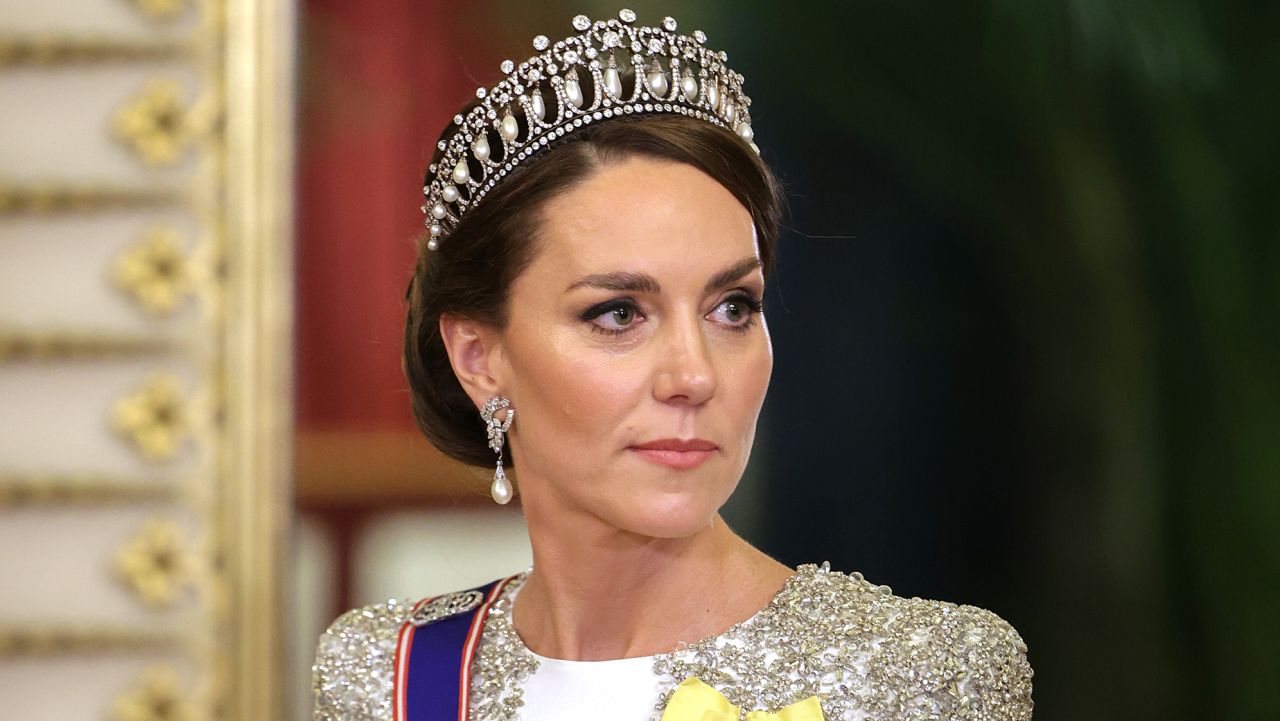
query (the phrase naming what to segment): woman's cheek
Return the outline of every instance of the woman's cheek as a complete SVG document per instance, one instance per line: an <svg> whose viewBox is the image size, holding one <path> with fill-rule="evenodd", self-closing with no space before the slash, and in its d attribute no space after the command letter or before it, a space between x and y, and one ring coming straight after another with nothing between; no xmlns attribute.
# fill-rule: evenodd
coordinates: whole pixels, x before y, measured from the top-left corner
<svg viewBox="0 0 1280 721"><path fill-rule="evenodd" d="M610 405L625 396L625 380L629 375L620 368L617 357L587 346L570 334L562 334L544 347L547 357L545 363L546 373L540 373L536 382L542 394L549 395L551 403L560 409L563 422L572 425L585 425L598 432L600 423L613 414Z"/></svg>
<svg viewBox="0 0 1280 721"><path fill-rule="evenodd" d="M727 394L745 434L749 436L754 435L754 427L763 404L772 372L773 360L767 343L761 343L758 347L740 357L737 366L724 375L728 378Z"/></svg>

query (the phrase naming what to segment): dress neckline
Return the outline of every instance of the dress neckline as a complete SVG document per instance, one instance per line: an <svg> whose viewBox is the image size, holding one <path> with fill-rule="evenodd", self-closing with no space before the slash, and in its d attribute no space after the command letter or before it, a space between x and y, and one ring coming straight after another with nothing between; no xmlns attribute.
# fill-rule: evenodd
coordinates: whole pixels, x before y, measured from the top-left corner
<svg viewBox="0 0 1280 721"><path fill-rule="evenodd" d="M750 616L720 631L691 642L680 641L675 650L644 656L636 656L613 659L591 660L562 659L540 655L530 649L514 628L513 617L514 601L533 568L517 574L500 594L500 603L493 604L489 615L501 614L504 622L496 624L509 647L541 663L569 668L596 669L608 665L626 665L648 663L652 664L663 659L669 659L692 647L702 647L715 642L718 638L732 635L749 626L762 616L772 611L801 579L806 567L793 568L791 574L765 605L758 609Z"/></svg>
<svg viewBox="0 0 1280 721"><path fill-rule="evenodd" d="M652 656L598 661L542 660L525 645L511 624L512 595L529 577L532 568L507 579L487 612L472 665L471 685L473 717L494 721L519 721L525 681L546 663L546 670L580 679L598 679L632 673L647 662L655 679L657 695L651 719L657 721L678 684L692 675L712 684L734 704L780 708L796 700L792 682L775 678L763 667L747 673L740 667L743 648L765 648L775 644L780 629L792 633L788 638L805 638L815 624L807 611L797 615L797 607L811 607L811 599L845 575L831 572L826 562L819 566L807 563L797 567L770 601L751 616L722 631L690 643L680 642L676 649ZM780 660L749 654L760 663L778 665ZM775 650L783 656L800 652L785 645ZM859 573L853 580L864 584ZM708 679L724 680L725 686Z"/></svg>

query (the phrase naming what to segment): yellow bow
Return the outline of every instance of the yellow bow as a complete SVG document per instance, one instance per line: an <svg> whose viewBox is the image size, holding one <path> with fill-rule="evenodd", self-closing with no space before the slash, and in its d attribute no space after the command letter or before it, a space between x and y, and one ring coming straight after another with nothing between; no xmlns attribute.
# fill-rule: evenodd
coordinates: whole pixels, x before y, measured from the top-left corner
<svg viewBox="0 0 1280 721"><path fill-rule="evenodd" d="M715 689L692 675L679 685L666 706L661 721L739 721L740 710ZM746 721L825 721L817 696L811 696L774 712L762 711L751 711L746 714Z"/></svg>

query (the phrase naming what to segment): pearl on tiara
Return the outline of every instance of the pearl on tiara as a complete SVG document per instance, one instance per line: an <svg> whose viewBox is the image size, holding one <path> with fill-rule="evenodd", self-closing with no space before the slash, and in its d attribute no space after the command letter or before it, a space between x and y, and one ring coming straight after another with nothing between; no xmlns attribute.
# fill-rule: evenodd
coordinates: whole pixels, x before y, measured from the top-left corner
<svg viewBox="0 0 1280 721"><path fill-rule="evenodd" d="M634 114L678 113L729 129L759 154L749 114L750 99L742 92L743 76L726 67L727 53L705 48L706 36L700 29L689 35L676 34L677 20L665 16L660 26L636 26L636 12L623 8L615 19L593 21L580 13L570 21L576 33L553 43L545 34L534 37L532 46L539 53L520 63L507 59L499 64L506 78L493 86L476 89L478 102L470 112L454 116L450 135L438 143L442 156L429 169L423 208L430 236L426 247L436 251L450 232L499 182L521 164L562 137L593 122ZM630 63L634 80L629 90L624 88L619 62Z"/></svg>

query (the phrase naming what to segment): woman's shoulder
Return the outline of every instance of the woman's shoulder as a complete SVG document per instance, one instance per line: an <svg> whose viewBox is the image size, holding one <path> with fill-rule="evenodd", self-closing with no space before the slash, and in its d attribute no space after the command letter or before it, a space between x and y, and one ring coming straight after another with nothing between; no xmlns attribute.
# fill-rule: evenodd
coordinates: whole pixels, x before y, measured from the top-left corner
<svg viewBox="0 0 1280 721"><path fill-rule="evenodd" d="M875 632L885 638L918 646L931 637L972 645L983 639L985 647L1005 646L1025 654L1026 645L1014 627L994 612L981 607L945 601L895 595L889 586L876 584L864 578L862 573L831 571L828 563L820 565L806 564L798 568L789 587L780 592L778 602L807 615L825 612L832 614L830 629L844 636Z"/></svg>
<svg viewBox="0 0 1280 721"><path fill-rule="evenodd" d="M847 700L865 712L871 705L885 718L958 717L1016 721L1032 717L1032 670L1027 657L1027 646L1016 629L996 613L981 607L893 594L889 587L872 583L858 573L833 572L825 565L800 567L791 588L784 591L782 615L794 626L808 628L810 648L820 648L835 665L848 670L845 687L858 689L857 697ZM838 698L841 684L833 684L831 689Z"/></svg>
<svg viewBox="0 0 1280 721"><path fill-rule="evenodd" d="M393 599L348 610L333 620L318 639L312 673L313 721L383 721L392 717L397 651L402 631L410 621L419 626L475 609L486 593L496 594L511 581L521 578L524 574L515 574L480 587L416 599Z"/></svg>
<svg viewBox="0 0 1280 721"><path fill-rule="evenodd" d="M391 599L385 602L350 609L334 620L318 639L313 669L314 721L369 721L386 719L391 717L395 653L400 629L411 618L416 601Z"/></svg>
<svg viewBox="0 0 1280 721"><path fill-rule="evenodd" d="M676 680L694 676L709 682L739 707L779 709L817 695L828 721L946 718L969 718L987 721L1025 721L1031 718L1031 669L1026 656L1027 647L1013 626L991 611L973 606L894 595L889 587L870 583L861 574L832 571L826 564L800 566L765 609L721 635L692 645L661 664L661 672Z"/></svg>

